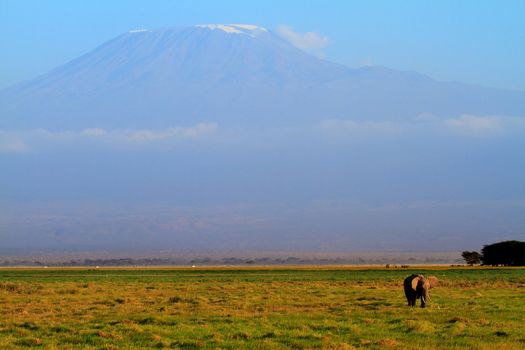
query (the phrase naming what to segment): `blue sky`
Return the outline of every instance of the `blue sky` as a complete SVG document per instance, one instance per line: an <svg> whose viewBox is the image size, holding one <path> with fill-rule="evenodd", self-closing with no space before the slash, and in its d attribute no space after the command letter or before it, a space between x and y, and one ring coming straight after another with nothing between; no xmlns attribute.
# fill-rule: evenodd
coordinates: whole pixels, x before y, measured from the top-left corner
<svg viewBox="0 0 525 350"><path fill-rule="evenodd" d="M525 90L525 42L524 1L357 1L134 1L54 1L0 0L0 41L2 48L0 59L0 88L34 77L82 54L120 33L135 28L150 28L207 23L255 23L276 31L281 25L300 34L312 31L325 41L315 52L328 59L354 67L371 64L421 72L440 80L450 80L511 89Z"/></svg>

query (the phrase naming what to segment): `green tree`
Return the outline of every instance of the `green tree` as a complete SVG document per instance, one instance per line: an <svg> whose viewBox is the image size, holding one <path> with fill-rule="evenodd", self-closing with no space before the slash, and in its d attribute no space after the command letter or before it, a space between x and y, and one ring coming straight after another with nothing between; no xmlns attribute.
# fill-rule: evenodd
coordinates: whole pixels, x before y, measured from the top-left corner
<svg viewBox="0 0 525 350"><path fill-rule="evenodd" d="M485 245L482 250L481 262L485 265L497 265L520 266L525 266L525 242L515 241L504 241L489 245Z"/></svg>
<svg viewBox="0 0 525 350"><path fill-rule="evenodd" d="M479 264L480 262L481 256L478 252L474 251L463 251L462 254L461 254L466 263L471 266L475 264Z"/></svg>

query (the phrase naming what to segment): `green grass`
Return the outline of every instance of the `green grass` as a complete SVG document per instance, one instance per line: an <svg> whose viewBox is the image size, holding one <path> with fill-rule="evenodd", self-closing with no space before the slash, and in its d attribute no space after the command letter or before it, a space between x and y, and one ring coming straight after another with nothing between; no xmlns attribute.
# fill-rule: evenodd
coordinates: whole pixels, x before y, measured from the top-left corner
<svg viewBox="0 0 525 350"><path fill-rule="evenodd" d="M143 269L0 269L0 348L97 349L168 348L193 349L309 349L313 348L340 349L366 348L371 349L524 349L525 342L525 269L436 268L431 271L369 268L258 268L230 268L188 269L151 268ZM436 275L442 283L432 291L429 308L407 308L402 288L403 278L413 272Z"/></svg>

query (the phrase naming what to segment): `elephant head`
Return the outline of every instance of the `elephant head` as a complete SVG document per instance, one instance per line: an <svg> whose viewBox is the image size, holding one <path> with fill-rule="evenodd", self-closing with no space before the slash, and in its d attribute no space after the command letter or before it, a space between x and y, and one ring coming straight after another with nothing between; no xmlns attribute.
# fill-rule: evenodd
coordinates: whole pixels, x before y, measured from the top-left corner
<svg viewBox="0 0 525 350"><path fill-rule="evenodd" d="M435 276L431 276L426 278L422 275L411 275L405 279L404 285L405 293L409 306L415 306L415 303L418 298L421 298L421 307L425 307L427 302L429 298L429 290L434 287L437 286L438 280Z"/></svg>

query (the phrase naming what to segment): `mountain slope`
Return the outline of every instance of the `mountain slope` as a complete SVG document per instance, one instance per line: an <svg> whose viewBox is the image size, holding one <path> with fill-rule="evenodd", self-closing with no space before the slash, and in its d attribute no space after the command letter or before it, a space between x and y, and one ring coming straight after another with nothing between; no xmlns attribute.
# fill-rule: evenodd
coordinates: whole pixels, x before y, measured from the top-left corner
<svg viewBox="0 0 525 350"><path fill-rule="evenodd" d="M119 128L162 127L213 121L225 125L248 126L266 126L287 125L331 119L387 120L408 120L424 113L445 117L466 113L477 114L525 115L525 93L485 88L456 83L437 82L418 73L397 71L379 67L352 69L310 56L263 28L249 25L204 25L153 30L138 30L125 33L107 42L88 53L33 80L25 82L0 92L0 128L29 128L74 129L89 127Z"/></svg>

